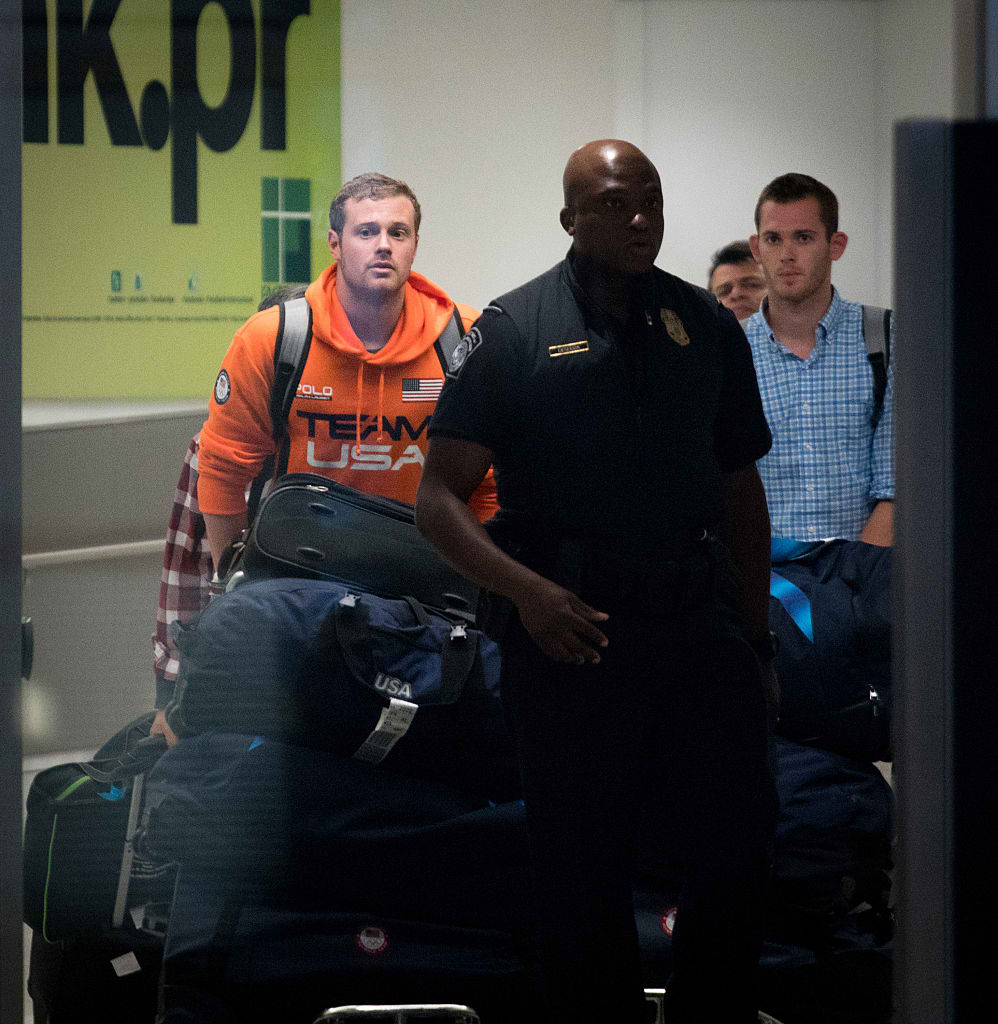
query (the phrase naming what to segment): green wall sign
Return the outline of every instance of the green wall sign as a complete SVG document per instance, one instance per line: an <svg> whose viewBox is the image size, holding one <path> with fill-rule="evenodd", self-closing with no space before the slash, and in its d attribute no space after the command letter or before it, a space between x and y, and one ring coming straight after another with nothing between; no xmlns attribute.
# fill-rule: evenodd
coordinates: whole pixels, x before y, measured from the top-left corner
<svg viewBox="0 0 998 1024"><path fill-rule="evenodd" d="M278 284L312 280L327 263L328 203L340 185L340 24L337 0L68 0L24 0L23 261L23 386L25 397L160 398L206 397L233 332Z"/></svg>

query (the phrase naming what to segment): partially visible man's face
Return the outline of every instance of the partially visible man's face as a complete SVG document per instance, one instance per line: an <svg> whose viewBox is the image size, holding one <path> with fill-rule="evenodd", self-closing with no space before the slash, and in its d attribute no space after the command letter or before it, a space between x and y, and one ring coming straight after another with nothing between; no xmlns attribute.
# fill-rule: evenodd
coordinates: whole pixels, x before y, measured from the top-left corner
<svg viewBox="0 0 998 1024"><path fill-rule="evenodd" d="M592 168L592 172L577 186L572 206L563 211L562 222L573 239L573 246L577 253L610 273L622 276L632 276L650 271L659 252L664 231L663 202L659 177L654 167L642 154L626 150L605 149Z"/></svg>
<svg viewBox="0 0 998 1024"><path fill-rule="evenodd" d="M760 266L751 260L733 264L719 264L712 275L711 282L711 291L723 306L731 310L740 321L757 312L766 293L766 285Z"/></svg>
<svg viewBox="0 0 998 1024"><path fill-rule="evenodd" d="M393 196L382 199L348 199L344 205L345 221L341 234L329 231L330 250L336 262L338 281L351 292L358 295L363 293L373 298L398 292L408 280L418 241L414 224L414 207L406 196Z"/></svg>
<svg viewBox="0 0 998 1024"><path fill-rule="evenodd" d="M750 237L750 246L762 269L769 295L795 304L805 302L821 291L830 294L831 263L840 257L845 248L846 236L838 231L829 237L820 217L820 207L817 198L809 197L788 203L765 202L761 208L758 234Z"/></svg>

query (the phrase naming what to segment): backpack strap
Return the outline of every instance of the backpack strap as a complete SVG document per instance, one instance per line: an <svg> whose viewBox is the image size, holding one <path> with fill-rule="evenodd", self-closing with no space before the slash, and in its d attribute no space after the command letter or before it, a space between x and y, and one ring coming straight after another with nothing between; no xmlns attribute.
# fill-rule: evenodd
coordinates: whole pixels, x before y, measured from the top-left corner
<svg viewBox="0 0 998 1024"><path fill-rule="evenodd" d="M289 456L290 441L287 422L309 352L312 335L312 313L310 305L304 296L279 305L279 321L274 350L274 376L269 403L273 438L278 447L277 455L268 457L251 486L248 501L248 518L252 522L267 483L286 472Z"/></svg>
<svg viewBox="0 0 998 1024"><path fill-rule="evenodd" d="M312 311L306 299L302 297L283 304L279 307L280 317L274 352L274 380L271 393L270 408L274 441L279 442L286 435L287 420L308 355L312 334Z"/></svg>
<svg viewBox="0 0 998 1024"><path fill-rule="evenodd" d="M862 309L863 321L863 333L869 362L873 373L874 391L874 411L873 420L874 426L878 422L882 411L887 380L887 369L890 359L890 330L891 310L873 306L864 305Z"/></svg>
<svg viewBox="0 0 998 1024"><path fill-rule="evenodd" d="M443 331L434 344L442 368L445 374L450 373L455 350L466 332L459 312L455 304L452 318L448 322Z"/></svg>

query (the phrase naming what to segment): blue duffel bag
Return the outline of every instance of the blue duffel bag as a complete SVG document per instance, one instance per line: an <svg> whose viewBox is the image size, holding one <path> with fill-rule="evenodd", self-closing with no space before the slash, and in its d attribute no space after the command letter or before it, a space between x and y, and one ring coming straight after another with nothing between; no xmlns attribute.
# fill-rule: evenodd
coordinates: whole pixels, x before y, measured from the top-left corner
<svg viewBox="0 0 998 1024"><path fill-rule="evenodd" d="M786 738L862 760L892 760L891 725L892 702L890 604L892 549L844 539L803 544L774 538L769 609L770 629L781 639L774 666L782 688L778 733Z"/></svg>
<svg viewBox="0 0 998 1024"><path fill-rule="evenodd" d="M352 591L347 585L325 580L275 579L244 584L214 599L195 624L179 632L181 667L174 701L166 712L172 727L181 736L216 730L264 736L385 766L401 774L454 783L493 800L517 796L517 774L499 697L500 655L494 642L462 620L451 620L408 597L394 600Z"/></svg>
<svg viewBox="0 0 998 1024"><path fill-rule="evenodd" d="M517 801L492 805L451 785L397 776L354 759L261 738L215 731L184 739L164 754L149 777L140 846L148 855L181 862L166 939L163 996L167 1019L230 1021L313 1020L329 1002L378 1001L420 1002L446 997L489 1006L525 988L528 977L520 957L521 937L531 932L532 908L524 807ZM518 1006L495 1019L521 1020Z"/></svg>

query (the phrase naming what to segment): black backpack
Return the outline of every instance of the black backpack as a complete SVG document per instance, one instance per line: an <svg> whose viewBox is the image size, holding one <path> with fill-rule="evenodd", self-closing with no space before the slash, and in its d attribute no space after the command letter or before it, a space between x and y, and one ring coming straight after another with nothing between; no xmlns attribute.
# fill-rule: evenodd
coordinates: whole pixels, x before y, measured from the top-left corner
<svg viewBox="0 0 998 1024"><path fill-rule="evenodd" d="M891 352L891 310L873 306L863 305L862 310L864 339L873 375L874 393L874 412L872 421L875 427L882 411L887 381L887 369L889 365Z"/></svg>
<svg viewBox="0 0 998 1024"><path fill-rule="evenodd" d="M48 944L82 936L125 934L138 938L129 908L150 903L169 902L176 873L175 865L146 858L133 848L133 839L144 798L143 787L145 772L165 750L164 737L149 735L154 713L148 711L115 734L86 762L62 763L37 774L29 788L24 839L24 921Z"/></svg>

